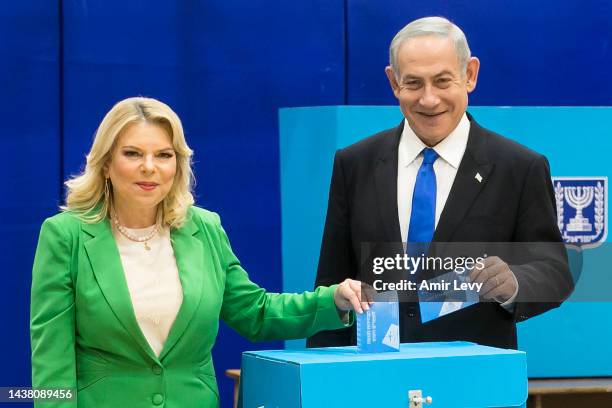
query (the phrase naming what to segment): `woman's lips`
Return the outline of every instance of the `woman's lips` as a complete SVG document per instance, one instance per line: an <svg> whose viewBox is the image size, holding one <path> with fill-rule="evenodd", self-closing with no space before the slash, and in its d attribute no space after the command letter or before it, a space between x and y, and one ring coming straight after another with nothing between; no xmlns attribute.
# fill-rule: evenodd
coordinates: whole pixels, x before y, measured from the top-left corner
<svg viewBox="0 0 612 408"><path fill-rule="evenodd" d="M146 191L150 191L156 188L158 184L154 183L136 183L140 188Z"/></svg>

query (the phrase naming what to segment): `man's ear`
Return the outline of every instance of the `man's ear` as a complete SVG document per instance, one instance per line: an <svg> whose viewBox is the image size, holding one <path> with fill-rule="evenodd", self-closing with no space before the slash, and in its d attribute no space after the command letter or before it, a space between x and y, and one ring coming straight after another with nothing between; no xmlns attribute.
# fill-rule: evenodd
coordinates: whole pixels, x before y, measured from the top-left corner
<svg viewBox="0 0 612 408"><path fill-rule="evenodd" d="M477 57L471 57L467 64L466 71L466 84L468 93L473 91L476 87L478 76L480 63Z"/></svg>
<svg viewBox="0 0 612 408"><path fill-rule="evenodd" d="M385 72L395 97L399 99L399 85L395 76L395 74L390 65L385 68Z"/></svg>

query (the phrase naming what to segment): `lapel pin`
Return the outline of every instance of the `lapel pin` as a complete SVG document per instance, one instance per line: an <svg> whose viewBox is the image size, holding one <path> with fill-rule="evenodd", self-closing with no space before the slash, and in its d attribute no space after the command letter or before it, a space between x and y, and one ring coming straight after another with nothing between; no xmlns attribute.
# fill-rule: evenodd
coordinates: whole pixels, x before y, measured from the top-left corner
<svg viewBox="0 0 612 408"><path fill-rule="evenodd" d="M479 183L481 183L483 179L483 177L479 174L481 173L476 173L475 178Z"/></svg>

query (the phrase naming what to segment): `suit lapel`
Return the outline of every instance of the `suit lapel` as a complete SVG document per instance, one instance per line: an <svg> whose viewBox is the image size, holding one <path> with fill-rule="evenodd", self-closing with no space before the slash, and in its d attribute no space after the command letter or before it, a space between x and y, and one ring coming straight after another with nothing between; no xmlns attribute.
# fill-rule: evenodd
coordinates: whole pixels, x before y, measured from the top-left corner
<svg viewBox="0 0 612 408"><path fill-rule="evenodd" d="M183 227L172 231L171 237L183 292L183 301L169 334L159 358L161 360L165 357L184 333L200 302L202 294L203 287L204 262L205 256L202 243L196 236L201 233L193 218L198 216L191 210L192 217L188 219Z"/></svg>
<svg viewBox="0 0 612 408"><path fill-rule="evenodd" d="M403 130L403 120L400 125L391 131L387 137L383 146L376 160L375 166L374 179L376 191L376 196L378 200L378 208L388 242L401 242L401 233L399 223L397 201L398 152L399 141Z"/></svg>
<svg viewBox="0 0 612 408"><path fill-rule="evenodd" d="M486 143L486 136L483 129L468 114L471 124L466 150L460 165L434 235L433 242L450 242L454 232L464 218L482 189L487 183L494 166L488 160L485 147Z"/></svg>
<svg viewBox="0 0 612 408"><path fill-rule="evenodd" d="M199 304L202 293L204 256L201 242L195 235L200 231L193 219L189 218L183 227L172 231L171 237L183 292L183 301L160 356L156 356L142 332L136 319L119 254L108 220L95 224L83 224L83 230L93 237L84 244L87 255L99 286L105 298L119 321L139 346L140 352L155 361L161 360L176 343L187 327Z"/></svg>
<svg viewBox="0 0 612 408"><path fill-rule="evenodd" d="M93 224L83 224L83 230L92 237L84 245L94 274L103 295L119 321L140 347L140 351L156 361L156 357L143 334L136 320L117 246L108 220Z"/></svg>

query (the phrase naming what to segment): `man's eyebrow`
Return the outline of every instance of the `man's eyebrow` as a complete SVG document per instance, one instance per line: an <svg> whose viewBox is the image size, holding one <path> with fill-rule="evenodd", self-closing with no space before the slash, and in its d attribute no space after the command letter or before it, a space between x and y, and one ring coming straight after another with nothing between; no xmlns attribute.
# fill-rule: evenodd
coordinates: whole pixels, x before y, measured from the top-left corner
<svg viewBox="0 0 612 408"><path fill-rule="evenodd" d="M401 81L404 82L410 80L422 80L423 78L419 76L410 74L407 74L402 77ZM438 78L442 76L447 75L453 76L454 74L452 71L448 70L444 70L434 75L433 78Z"/></svg>
<svg viewBox="0 0 612 408"><path fill-rule="evenodd" d="M452 71L448 70L444 70L434 76L435 78L446 75L450 75L452 76L455 74Z"/></svg>
<svg viewBox="0 0 612 408"><path fill-rule="evenodd" d="M407 74L403 76L401 80L404 82L408 80L418 80L422 79L421 77L409 74Z"/></svg>

